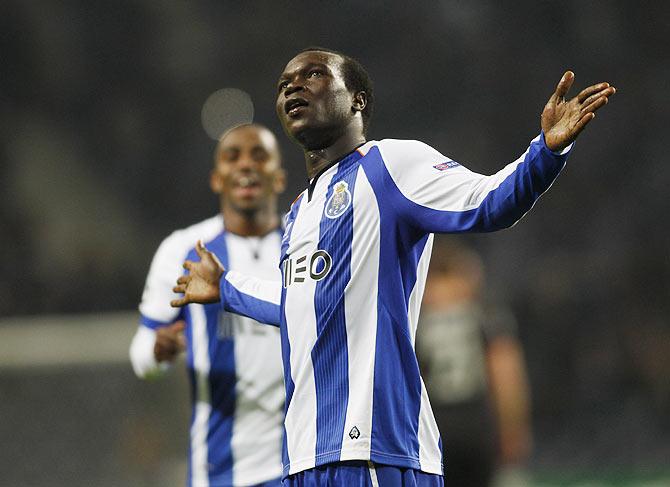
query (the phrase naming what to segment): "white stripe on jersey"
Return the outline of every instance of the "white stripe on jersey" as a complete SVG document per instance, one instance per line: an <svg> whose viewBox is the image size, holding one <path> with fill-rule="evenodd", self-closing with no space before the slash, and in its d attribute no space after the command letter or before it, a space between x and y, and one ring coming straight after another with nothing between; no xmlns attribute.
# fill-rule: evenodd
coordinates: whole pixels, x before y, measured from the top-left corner
<svg viewBox="0 0 670 487"><path fill-rule="evenodd" d="M316 388L314 370L311 355L312 348L316 340L317 325L314 305L305 307L304 302L314 303L317 280L307 278L299 285L290 285L286 287L285 312L290 348L290 367L292 380L295 385L295 391L286 414L285 425L288 455L290 460L290 473L315 467L316 438L317 431L316 424ZM326 194L315 195L311 202L304 196L298 211L298 219L302 215L299 226L293 226L291 240L288 251L296 260L306 254L308 262L310 257L306 252L315 250L310 247L295 247L294 242L318 242L322 211L307 211L312 208L324 208ZM332 168L328 177L321 176L318 184L327 184L335 173ZM306 429L299 425L310 425Z"/></svg>
<svg viewBox="0 0 670 487"><path fill-rule="evenodd" d="M243 316L230 315L234 331L234 348L236 383L235 388L235 407L231 441L231 447L233 459L233 481L235 485L253 485L281 476L281 449L283 430L283 408L285 397L279 331L278 327L263 325ZM228 264L231 269L243 269L262 279L277 281L280 275L277 263L279 258L281 235L275 231L261 239L237 236L231 233L225 234L228 253Z"/></svg>
<svg viewBox="0 0 670 487"><path fill-rule="evenodd" d="M466 211L478 207L491 191L495 190L523 162L529 151L525 151L520 157L489 177L480 177L460 164L444 171L435 170L435 165L452 160L426 144L416 141L385 139L377 145L386 163L389 173L399 189L406 198L428 208L443 211ZM454 190L446 194L435 184L435 179L442 179ZM407 171L405 166L407 160L413 160L412 171ZM562 151L561 155L568 154L572 144ZM539 135L532 142L540 141Z"/></svg>
<svg viewBox="0 0 670 487"><path fill-rule="evenodd" d="M425 287L425 283L429 267L434 237L432 233L428 238L420 259L417 266L417 276L415 285L411 293L408 305L408 313L409 331L413 346L415 345L416 333L419 319L420 309Z"/></svg>
<svg viewBox="0 0 670 487"><path fill-rule="evenodd" d="M377 308L366 303L377 301L377 284L379 265L379 210L362 209L371 201L376 203L372 188L363 170L359 167L357 176L353 201L353 234L351 256L351 280L356 282L363 289L368 289L370 293L346 293L345 304L349 378L349 396L343 436L341 460L358 459L369 459L371 442L373 393L372 388L368 387L374 380L374 371L376 343L376 327L368 325L377 322ZM368 238L355 230L361 228L369 228L374 238ZM349 434L355 426L361 436L352 439Z"/></svg>
<svg viewBox="0 0 670 487"><path fill-rule="evenodd" d="M251 277L244 273L249 268L244 266L235 266L230 269L240 269L239 273L231 270L225 273L225 279L234 287L256 298L276 305L280 305L281 293L277 293L276 276L272 276L271 282L264 280L257 279L258 276ZM278 256L276 262L278 262Z"/></svg>
<svg viewBox="0 0 670 487"><path fill-rule="evenodd" d="M423 380L421 378L421 405L419 417L418 433L419 449L419 460L422 471L429 472L439 471L442 467L442 454L439 443L440 439L440 433L438 429Z"/></svg>
<svg viewBox="0 0 670 487"><path fill-rule="evenodd" d="M211 403L209 383L210 362L209 355L209 340L207 330L207 322L203 306L198 304L190 304L189 308L192 318L192 340L194 371L195 375L197 396L195 400L195 409L193 422L191 426L191 451L192 487L209 487L208 472L208 444L207 440L209 428L209 421L211 410Z"/></svg>

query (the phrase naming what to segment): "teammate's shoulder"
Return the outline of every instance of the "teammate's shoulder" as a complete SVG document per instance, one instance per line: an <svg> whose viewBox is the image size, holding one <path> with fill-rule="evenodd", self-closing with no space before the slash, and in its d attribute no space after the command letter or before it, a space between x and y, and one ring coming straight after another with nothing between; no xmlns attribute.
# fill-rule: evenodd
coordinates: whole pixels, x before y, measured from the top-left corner
<svg viewBox="0 0 670 487"><path fill-rule="evenodd" d="M198 240L202 240L206 242L210 241L223 231L223 217L219 214L184 228L176 230L166 237L159 246L159 250L186 253L194 246Z"/></svg>

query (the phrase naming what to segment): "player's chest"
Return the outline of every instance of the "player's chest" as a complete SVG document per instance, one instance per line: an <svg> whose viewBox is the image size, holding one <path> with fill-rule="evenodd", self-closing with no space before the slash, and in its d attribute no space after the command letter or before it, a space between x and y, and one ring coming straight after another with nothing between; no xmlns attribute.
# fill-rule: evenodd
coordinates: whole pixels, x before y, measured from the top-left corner
<svg viewBox="0 0 670 487"><path fill-rule="evenodd" d="M363 171L358 165L346 171L339 172L319 181L311 194L305 192L297 212L287 225L287 231L284 236L286 245L282 256L282 260L288 256L300 257L316 250L342 244L351 237L354 231L359 232L363 229L362 225L376 214L376 200Z"/></svg>

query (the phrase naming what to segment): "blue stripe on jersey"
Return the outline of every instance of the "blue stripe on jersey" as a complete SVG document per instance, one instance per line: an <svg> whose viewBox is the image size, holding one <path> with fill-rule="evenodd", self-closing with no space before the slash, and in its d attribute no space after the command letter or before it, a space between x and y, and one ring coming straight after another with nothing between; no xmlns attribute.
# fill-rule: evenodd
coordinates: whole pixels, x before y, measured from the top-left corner
<svg viewBox="0 0 670 487"><path fill-rule="evenodd" d="M441 211L425 207L406 198L400 191L383 163L377 168L382 174L379 182L384 189L384 200L390 200L409 224L426 232L439 232L458 233L471 231L476 232L490 232L510 227L531 209L536 200L549 188L564 166L567 155L558 155L551 152L545 145L543 139L532 142L523 162L495 189L488 194L477 208L464 211ZM378 147L373 147L369 152L381 158Z"/></svg>
<svg viewBox="0 0 670 487"><path fill-rule="evenodd" d="M210 368L207 384L209 391L211 409L208 425L207 439L208 463L211 467L208 473L209 482L220 485L232 485L233 465L232 445L231 445L236 398L236 378L234 346L234 337L219 337L218 330L221 308L219 303L204 305L204 310L206 318L207 334L209 338L208 349ZM205 245L217 256L223 265L227 267L229 263L228 253L225 238L225 231ZM187 260L196 260L200 259L194 249L190 251ZM188 343L192 343L192 334ZM193 387L198 387L197 382Z"/></svg>
<svg viewBox="0 0 670 487"><path fill-rule="evenodd" d="M282 305L281 310L281 318L280 331L282 355L284 374L284 380L286 392L286 396L284 412L285 417L294 392L295 386L291 376L290 358L291 350L286 323L285 311ZM304 196L301 195L293 204L287 218L286 227L282 240L281 247L280 268L288 247L292 232L293 224ZM284 430L282 445L282 462L284 466L289 465L290 460L288 454L288 449L286 431ZM285 303L286 288L282 287L281 303Z"/></svg>
<svg viewBox="0 0 670 487"><path fill-rule="evenodd" d="M397 465L400 459L409 467L420 469L418 431L421 400L421 384L418 364L409 333L408 312L408 301L416 281L418 263L427 242L428 234L408 225L398 225L393 200L389 201L394 195L387 193L385 185L388 175L378 150L374 147L367 155L363 163L363 168L379 202L388 202L392 204L379 204L380 220L380 253L378 285L378 320L377 325L371 447L371 461Z"/></svg>
<svg viewBox="0 0 670 487"><path fill-rule="evenodd" d="M169 322L165 322L154 320L143 315L140 316L140 323L145 326L149 328L154 330L161 327L166 326L177 320L181 318L182 313L180 313L174 320Z"/></svg>
<svg viewBox="0 0 670 487"><path fill-rule="evenodd" d="M233 337L222 338L218 336L218 328L221 309L219 303L205 305L209 340L210 371L209 380L211 407L209 422L208 447L208 463L216 468L209 471L209 481L224 484L232 484L233 464L232 445L233 425L236 400L236 389L235 350ZM223 232L208 244L209 248L219 259L225 268L229 266L229 258L226 243L226 233Z"/></svg>
<svg viewBox="0 0 670 487"><path fill-rule="evenodd" d="M191 345L193 342L192 326L186 326L184 330L185 339L187 344L186 355L186 368L189 381L191 401L193 406L196 402L196 376L194 368L194 363L193 350ZM192 446L189 440L187 471L187 487L192 487L192 480L193 476L192 471ZM191 318L188 306L182 308L183 318L187 323L191 323ZM195 418L195 408L192 406L190 424L192 425Z"/></svg>
<svg viewBox="0 0 670 487"><path fill-rule="evenodd" d="M338 170L331 180L326 195L326 205L321 219L318 249L327 251L332 258L334 275L317 282L314 300L317 330L317 337L311 353L314 371L316 395L316 465L338 461L340 457L349 392L348 371L348 353L345 310L345 288L350 279L351 244L353 239L353 206L351 201L344 213L335 218L328 218L325 214L329 200L337 184L343 181L347 183L352 201L358 166L356 162L361 157L358 151L354 153L339 163Z"/></svg>

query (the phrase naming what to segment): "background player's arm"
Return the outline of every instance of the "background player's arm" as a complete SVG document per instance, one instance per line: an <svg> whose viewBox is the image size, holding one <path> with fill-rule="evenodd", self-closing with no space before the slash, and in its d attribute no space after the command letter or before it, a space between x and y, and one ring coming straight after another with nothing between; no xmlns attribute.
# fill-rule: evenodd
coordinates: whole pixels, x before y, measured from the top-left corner
<svg viewBox="0 0 670 487"><path fill-rule="evenodd" d="M478 231L483 232L494 231L512 226L530 210L538 198L549 188L564 166L571 144L588 123L594 118L596 110L604 106L615 90L606 83L595 84L585 89L576 97L566 102L564 98L574 79L574 74L566 72L542 112L542 134L533 141L527 151L518 159L489 177L472 172L422 143L405 141L381 141L380 148L391 178L385 178L383 191L390 198L401 218L411 225L423 231L449 233Z"/></svg>
<svg viewBox="0 0 670 487"><path fill-rule="evenodd" d="M179 307L192 303L208 303L221 302L221 306L227 311L246 316L265 324L279 326L280 320L281 283L277 281L270 281L256 278L231 271L226 272L223 266L213 253L207 250L199 241L196 247L200 262L186 261L183 266L190 272L179 278L173 292L184 294L183 298L172 300L170 304L175 307Z"/></svg>
<svg viewBox="0 0 670 487"><path fill-rule="evenodd" d="M180 312L169 306L169 300L174 296L172 289L175 280L182 272L181 264L192 239L182 231L178 231L165 238L154 255L147 277L139 309L141 315L140 323L131 343L129 353L132 366L135 373L139 378L154 378L163 374L170 366L171 359L182 349L183 339L182 333L184 324L179 324Z"/></svg>
<svg viewBox="0 0 670 487"><path fill-rule="evenodd" d="M180 353L185 350L186 345L183 333L185 322L179 321L174 323L154 329L141 324L135 334L131 343L129 353L134 372L139 378L146 379L160 376L169 369L171 364Z"/></svg>
<svg viewBox="0 0 670 487"><path fill-rule="evenodd" d="M530 396L522 351L519 342L512 336L501 336L493 339L487 348L487 357L489 384L493 406L496 414L500 452L500 460L503 465L520 465L529 457L531 447Z"/></svg>

